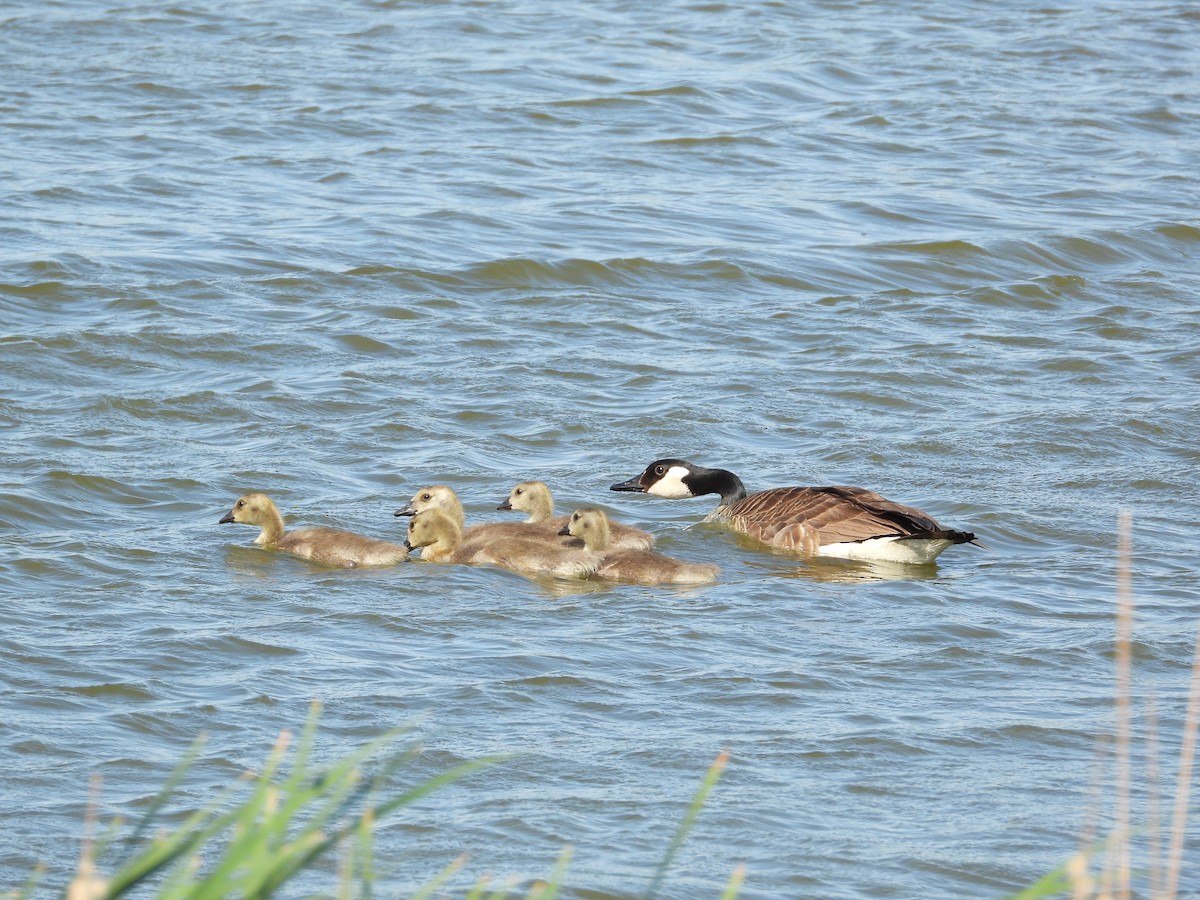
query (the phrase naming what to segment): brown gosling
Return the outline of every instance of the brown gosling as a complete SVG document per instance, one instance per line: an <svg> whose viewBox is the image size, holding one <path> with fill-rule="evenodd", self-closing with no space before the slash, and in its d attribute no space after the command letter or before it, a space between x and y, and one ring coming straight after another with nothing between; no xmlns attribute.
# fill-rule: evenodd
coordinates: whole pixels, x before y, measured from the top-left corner
<svg viewBox="0 0 1200 900"><path fill-rule="evenodd" d="M496 508L500 510L513 510L527 513L525 524L544 527L559 535L566 534L562 530L569 522L570 516L554 516L553 498L549 487L542 481L525 481L513 487L507 500ZM610 538L613 549L650 550L654 544L654 538L649 533L620 523L610 522Z"/></svg>
<svg viewBox="0 0 1200 900"><path fill-rule="evenodd" d="M487 561L481 554L484 542L476 540L464 544L462 529L453 513L437 506L431 506L411 514L405 545L410 551L421 549L421 559L427 562L466 564L481 564Z"/></svg>
<svg viewBox="0 0 1200 900"><path fill-rule="evenodd" d="M600 561L599 557L584 550L560 547L541 540L503 535L483 536L464 541L462 532L452 515L439 508L430 508L416 512L409 524L406 545L410 550L421 548L423 560L435 562L498 566L529 577L544 576L577 579L585 579L593 573Z"/></svg>
<svg viewBox="0 0 1200 900"><path fill-rule="evenodd" d="M240 497L218 524L237 523L258 526L261 530L254 542L269 549L285 551L317 563L344 568L386 565L401 562L408 558L408 551L403 545L334 529L319 527L286 532L282 516L273 501L263 493L252 493Z"/></svg>
<svg viewBox="0 0 1200 900"><path fill-rule="evenodd" d="M715 581L720 571L716 565L688 563L652 551L611 549L610 526L606 513L598 509L589 508L575 511L562 531L582 539L587 550L601 554L603 559L595 574L599 578L645 585L672 584L703 584Z"/></svg>
<svg viewBox="0 0 1200 900"><path fill-rule="evenodd" d="M406 506L395 511L394 516L414 516L418 513L430 509L439 509L447 513L457 525L462 533L462 542L468 543L477 539L495 539L501 537L537 537L539 533L528 531L523 523L503 522L477 524L469 527L465 526L465 511L462 503L456 492L446 484L438 484L425 487L417 491ZM545 539L560 542L556 535Z"/></svg>
<svg viewBox="0 0 1200 900"><path fill-rule="evenodd" d="M429 509L441 509L453 519L460 529L465 528L465 510L457 494L450 486L441 483L421 488L413 495L407 505L395 511L394 517L413 516L422 511Z"/></svg>

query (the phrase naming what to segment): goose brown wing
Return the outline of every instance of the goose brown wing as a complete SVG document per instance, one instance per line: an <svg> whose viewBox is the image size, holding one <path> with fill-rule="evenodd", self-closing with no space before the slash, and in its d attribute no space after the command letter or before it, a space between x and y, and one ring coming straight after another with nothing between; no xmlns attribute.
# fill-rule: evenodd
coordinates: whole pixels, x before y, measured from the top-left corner
<svg viewBox="0 0 1200 900"><path fill-rule="evenodd" d="M818 545L861 541L878 537L899 537L939 530L940 526L930 517L919 510L890 501L875 492L855 487L854 486L776 488L752 494L730 505L727 512L730 521L737 529L769 543L785 528L814 536Z"/></svg>
<svg viewBox="0 0 1200 900"><path fill-rule="evenodd" d="M905 536L922 535L942 532L946 530L932 517L919 509L892 501L873 491L855 487L838 486L821 489L842 496L882 522L890 522Z"/></svg>

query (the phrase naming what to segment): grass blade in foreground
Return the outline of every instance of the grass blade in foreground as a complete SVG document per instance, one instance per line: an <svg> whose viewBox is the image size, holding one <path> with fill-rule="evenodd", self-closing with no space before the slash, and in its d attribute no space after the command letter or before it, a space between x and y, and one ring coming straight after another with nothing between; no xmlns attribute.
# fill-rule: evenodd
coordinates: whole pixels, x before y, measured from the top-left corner
<svg viewBox="0 0 1200 900"><path fill-rule="evenodd" d="M703 806L729 760L729 750L723 750L709 768L671 843L658 867L654 877L643 896L647 900L651 900L660 886L677 853L681 849L697 819Z"/></svg>
<svg viewBox="0 0 1200 900"><path fill-rule="evenodd" d="M153 876L166 872L156 894L160 898L269 897L338 843L358 841L363 896L370 896L373 877L369 841L375 822L389 812L412 803L436 789L499 760L489 759L468 762L418 783L395 796L377 797L386 789L385 780L417 754L413 747L392 748L409 729L394 729L351 754L324 767L311 766L310 758L320 706L316 703L292 754L290 771L282 775L291 736L281 733L262 770L248 786L246 778L222 792L216 800L186 817L174 830L165 830L138 849L137 844L196 761L198 746L192 747L127 841L128 851L118 860L119 870L107 883L95 875L91 880L104 885L104 898L126 897ZM377 775L364 781L359 768L376 757ZM236 802L232 799L249 786L249 795Z"/></svg>
<svg viewBox="0 0 1200 900"><path fill-rule="evenodd" d="M1116 796L1114 802L1114 824L1108 838L1081 850L1062 865L1008 900L1032 900L1070 895L1073 900L1110 900L1142 896L1134 880L1145 881L1145 895L1160 900L1175 900L1179 895L1178 883L1180 858L1187 823L1193 761L1200 724L1200 631L1196 637L1178 767L1174 817L1166 859L1161 858L1162 848L1158 837L1156 816L1152 816L1147 864L1137 869L1132 865L1130 838L1146 829L1134 829L1130 822L1132 704L1133 583L1131 517L1124 511L1118 517L1117 570L1116 695L1113 702L1116 710ZM1153 788L1157 763L1152 759L1148 762ZM1091 872L1092 861L1100 859L1099 872Z"/></svg>
<svg viewBox="0 0 1200 900"><path fill-rule="evenodd" d="M389 796L388 783L397 770L420 753L416 744L394 750L393 746L409 729L395 729L326 766L310 764L320 706L316 703L298 741L293 744L289 731L281 733L259 773L246 773L207 804L185 816L174 829L164 825L162 813L198 759L199 742L190 749L119 849L112 847L118 869L110 879L99 869L90 837L66 900L104 900L145 894L148 882L157 881L152 894L159 900L217 900L227 897L266 898L297 889L291 882L332 848L343 848L342 863L333 874L335 888L327 894L343 900L370 900L377 881L373 830L378 819L504 757L465 762ZM730 757L727 751L719 755L706 774L653 877L645 896L650 899L658 891ZM555 900L561 890L574 851L570 844L563 849L548 879L533 881L525 900ZM484 875L465 895L473 900L505 900L519 879L508 879L489 892L490 876ZM441 892L466 863L465 854L448 865L416 893L414 900ZM744 867L738 866L726 886L721 900L734 900L744 878ZM41 866L20 891L0 895L0 900L26 900L43 870ZM364 779L360 766L373 762L374 775ZM153 837L146 836L155 821L161 830Z"/></svg>

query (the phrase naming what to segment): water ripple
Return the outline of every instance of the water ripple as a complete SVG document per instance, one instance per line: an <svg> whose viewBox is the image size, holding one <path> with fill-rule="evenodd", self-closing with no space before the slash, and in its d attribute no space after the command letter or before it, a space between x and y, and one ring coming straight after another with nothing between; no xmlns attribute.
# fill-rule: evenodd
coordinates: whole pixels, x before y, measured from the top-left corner
<svg viewBox="0 0 1200 900"><path fill-rule="evenodd" d="M399 722L421 720L427 744L414 773L506 750L517 757L377 842L411 890L467 848L472 872L511 872L525 885L572 842L571 890L583 897L641 892L703 771L722 746L733 756L663 894L717 897L738 860L748 863L746 897L1015 893L1075 852L1097 735L1111 731L1113 533L1119 509L1134 511L1137 690L1159 696L1162 745L1176 741L1198 607L1191 556L1197 513L1197 183L1192 10L1170 3L1028 10L1004 1L977 9L889 8L848 0L832 16L812 4L557 5L553 16L515 7L375 2L328 10L271 3L236 13L210 1L172 9L137 2L117 16L63 2L4 15L0 125L15 148L0 199L0 675L11 688L0 719L0 759L9 773L0 873L16 884L42 859L65 881L92 772L103 774L106 811L138 813L199 731L211 735L184 799L192 804L260 760L279 730L302 723L310 698L325 699L324 749L333 757ZM460 489L470 521L491 520L511 484L535 476L553 485L560 511L592 503L655 533L665 553L722 565L722 581L704 590L538 582L500 571L417 564L335 573L251 544L253 532L216 523L240 492L269 491L291 525L333 525L396 539L405 527L391 512L420 485L445 481ZM667 454L736 470L748 486L858 483L978 533L991 550L959 546L920 570L777 555L701 521L715 498L678 503L606 490Z"/></svg>

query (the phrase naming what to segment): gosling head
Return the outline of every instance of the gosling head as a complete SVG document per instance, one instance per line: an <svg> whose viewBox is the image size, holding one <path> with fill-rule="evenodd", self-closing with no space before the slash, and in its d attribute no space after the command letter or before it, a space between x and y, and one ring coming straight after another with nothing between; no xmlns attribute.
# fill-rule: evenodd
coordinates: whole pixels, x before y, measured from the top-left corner
<svg viewBox="0 0 1200 900"><path fill-rule="evenodd" d="M421 548L432 547L436 544L449 550L461 537L461 531L451 515L442 509L431 507L415 513L409 524L405 544L410 551Z"/></svg>
<svg viewBox="0 0 1200 900"><path fill-rule="evenodd" d="M261 523L265 513L274 508L274 503L263 493L250 493L239 498L228 513L219 520L218 524L236 523L253 525Z"/></svg>
<svg viewBox="0 0 1200 900"><path fill-rule="evenodd" d="M526 512L528 516L527 521L533 523L544 521L553 515L553 500L548 486L540 481L525 481L514 486L507 499L498 506L497 510Z"/></svg>
<svg viewBox="0 0 1200 900"><path fill-rule="evenodd" d="M420 489L412 497L406 506L395 511L394 516L413 516L422 511L435 508L450 512L453 516L462 509L462 505L455 491L446 484L437 484Z"/></svg>
<svg viewBox="0 0 1200 900"><path fill-rule="evenodd" d="M557 533L562 536L568 535L582 539L585 549L592 551L601 551L607 549L609 545L609 525L606 514L601 510L593 508L578 509L573 513L567 523Z"/></svg>
<svg viewBox="0 0 1200 900"><path fill-rule="evenodd" d="M262 530L254 542L261 544L271 543L280 539L284 529L281 515L272 500L263 493L250 493L239 498L228 513L219 520L218 524L236 523L259 526Z"/></svg>

